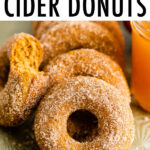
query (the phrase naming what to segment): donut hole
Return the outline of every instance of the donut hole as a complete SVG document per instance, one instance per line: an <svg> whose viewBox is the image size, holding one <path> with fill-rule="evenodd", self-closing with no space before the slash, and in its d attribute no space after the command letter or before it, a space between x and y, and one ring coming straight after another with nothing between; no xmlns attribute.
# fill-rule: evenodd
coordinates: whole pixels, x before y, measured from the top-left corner
<svg viewBox="0 0 150 150"><path fill-rule="evenodd" d="M67 131L70 136L75 140L79 142L86 142L93 141L93 140L98 134L98 120L96 116L89 111L87 110L79 109L81 110L78 110L72 113L69 117L67 121Z"/></svg>

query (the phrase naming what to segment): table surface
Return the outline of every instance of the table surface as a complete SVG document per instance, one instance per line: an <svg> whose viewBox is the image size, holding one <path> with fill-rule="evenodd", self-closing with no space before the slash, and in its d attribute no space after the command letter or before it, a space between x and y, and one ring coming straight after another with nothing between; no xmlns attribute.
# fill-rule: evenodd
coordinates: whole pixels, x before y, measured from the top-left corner
<svg viewBox="0 0 150 150"><path fill-rule="evenodd" d="M6 128L0 127L0 150L39 150L39 149L34 138L33 127L33 115L32 118L29 120L23 125L19 127L15 128ZM131 107L134 115L136 129L135 138L130 150L150 150L150 114L149 114L144 111L139 107L134 104L133 103ZM0 46L12 35L15 33L25 32L26 33L31 33L31 26L30 22L0 22ZM130 63L131 57L131 38L130 33L128 33L124 28L122 24L123 30L126 42L126 67L127 65L126 73L128 80L129 81L131 70Z"/></svg>

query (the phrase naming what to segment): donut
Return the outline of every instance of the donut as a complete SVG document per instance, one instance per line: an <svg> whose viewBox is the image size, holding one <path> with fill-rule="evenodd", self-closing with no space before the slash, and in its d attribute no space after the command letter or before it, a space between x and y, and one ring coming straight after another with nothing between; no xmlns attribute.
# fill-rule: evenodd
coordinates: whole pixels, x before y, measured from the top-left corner
<svg viewBox="0 0 150 150"><path fill-rule="evenodd" d="M80 49L72 51L71 51L57 56L48 63L48 64L43 70L48 77L49 75L49 82L50 88L60 83L64 80L66 80L72 77L80 75L85 76L90 76L98 78L103 80L109 83L121 91L123 96L124 95L127 99L127 103L131 101L129 89L123 72L119 65L108 56L95 50L89 49Z"/></svg>
<svg viewBox="0 0 150 150"><path fill-rule="evenodd" d="M81 48L89 48L97 50L104 53L108 55L117 62L124 68L124 53L123 49L121 49L118 43L109 32L103 27L95 23L87 22L82 22L78 21L80 22L68 22L60 23L52 27L51 30L42 35L40 42L42 43L44 51L44 55L42 65L42 67L46 65L47 64L49 60L62 53L64 53L71 50Z"/></svg>
<svg viewBox="0 0 150 150"><path fill-rule="evenodd" d="M98 24L104 27L113 35L115 40L117 40L120 45L120 46L123 50L125 45L124 43L124 39L123 34L119 25L118 22L114 21L91 21ZM58 24L59 23L64 23L64 21L39 21L35 22L35 20L32 24L33 28L33 32L36 38L37 37L39 40L43 34L44 34L54 26Z"/></svg>
<svg viewBox="0 0 150 150"><path fill-rule="evenodd" d="M129 149L134 137L134 123L132 113L130 108L128 104L124 103L125 97L115 87L100 79L92 77L77 76L58 84L53 88L49 92L40 103L35 115L34 128L35 136L38 144L41 150L106 150L127 150Z"/></svg>
<svg viewBox="0 0 150 150"><path fill-rule="evenodd" d="M99 24L104 27L112 34L115 39L116 40L117 40L120 45L121 48L124 49L125 45L124 37L121 29L117 21L95 21L95 23Z"/></svg>
<svg viewBox="0 0 150 150"><path fill-rule="evenodd" d="M27 34L21 33L20 34L16 34L13 36L7 41L5 43L0 50L0 69L1 67L0 76L0 125L3 126L17 126L21 124L26 120L27 120L33 109L35 107L39 100L41 95L45 92L46 92L47 82L48 78L45 76L43 72L39 72L38 69L42 60L43 52L41 45L38 40L37 40L33 37Z"/></svg>
<svg viewBox="0 0 150 150"><path fill-rule="evenodd" d="M42 21L32 21L32 25L31 23L33 35L35 35L38 28L39 28L40 24Z"/></svg>
<svg viewBox="0 0 150 150"><path fill-rule="evenodd" d="M60 23L63 23L65 21L36 21L38 22L33 22L32 24L32 28L34 36L38 39L40 40L42 36L43 35L54 26Z"/></svg>
<svg viewBox="0 0 150 150"><path fill-rule="evenodd" d="M118 23L119 22L113 21L91 21L91 23L95 23L105 28L105 30L109 31L110 34L112 34L113 38L116 42L117 43L118 43L120 47L124 52L124 45L125 47L124 41L124 37L120 27ZM37 37L39 39L43 38L42 37L46 32L51 30L51 27L52 29L55 25L64 23L64 21L41 21L37 22L33 22L33 26L37 25L36 26L36 29L34 26L33 30L35 37Z"/></svg>

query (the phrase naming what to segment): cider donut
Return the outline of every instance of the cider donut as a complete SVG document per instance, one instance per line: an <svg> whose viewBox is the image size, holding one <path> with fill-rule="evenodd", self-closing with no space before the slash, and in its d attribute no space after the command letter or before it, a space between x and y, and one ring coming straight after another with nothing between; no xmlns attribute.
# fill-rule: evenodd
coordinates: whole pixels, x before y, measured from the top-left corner
<svg viewBox="0 0 150 150"><path fill-rule="evenodd" d="M90 77L86 77L78 76L57 85L53 90L49 92L41 102L36 112L34 124L34 129L37 142L41 150L105 150L127 150L129 149L134 137L134 123L132 113L130 108L128 104L124 103L125 97L115 88L109 84L102 80L96 78ZM70 126L69 120L74 124L70 118L77 115L79 115L78 124L78 126L75 125L78 130L74 130L74 127ZM85 124L83 120L90 119L88 118L83 118L87 112L87 116L93 117L91 120L94 122L89 122L88 121L89 125ZM84 124L86 129L82 128ZM80 134L78 138L77 134Z"/></svg>
<svg viewBox="0 0 150 150"><path fill-rule="evenodd" d="M124 68L124 50L120 48L119 44L118 43L114 38L111 33L102 26L95 24L97 23L87 22L63 22L65 23L60 23L56 25L55 25L41 37L40 42L42 43L44 51L44 54L42 66L45 66L48 62L49 60L62 53L64 53L73 49L82 48L89 48L97 50L104 53L108 55L117 62Z"/></svg>
<svg viewBox="0 0 150 150"><path fill-rule="evenodd" d="M50 88L55 85L60 83L64 80L67 80L68 78L80 75L85 76L90 76L98 78L103 80L107 82L115 87L121 91L123 95L127 98L127 102L131 101L129 89L123 72L119 65L108 56L95 50L89 49L79 49L81 50L77 50L71 51L67 53L56 56L54 59L49 62L47 66L43 69L46 75L49 76L49 82Z"/></svg>
<svg viewBox="0 0 150 150"><path fill-rule="evenodd" d="M38 27L39 29L40 23L43 21L32 21L32 23L31 23L33 35L35 35L37 31Z"/></svg>
<svg viewBox="0 0 150 150"><path fill-rule="evenodd" d="M3 126L15 126L19 125L25 121L29 116L39 100L40 96L46 91L47 83L47 79L48 79L44 74L44 73L38 71L38 69L42 59L43 51L41 47L41 44L33 37L27 34L21 33L22 34L17 34L13 36L4 44L0 50L0 106L0 125Z"/></svg>
<svg viewBox="0 0 150 150"><path fill-rule="evenodd" d="M33 22L32 25L33 33L36 38L40 40L43 35L54 26L60 23L63 23L65 21L36 21L38 22Z"/></svg>
<svg viewBox="0 0 150 150"><path fill-rule="evenodd" d="M116 21L95 21L95 23L100 24L100 25L105 27L113 36L115 39L116 40L117 40L120 45L120 46L123 50L125 47L125 43L123 34L118 22Z"/></svg>
<svg viewBox="0 0 150 150"><path fill-rule="evenodd" d="M104 27L113 35L115 40L117 40L118 43L123 50L125 45L124 43L124 39L123 34L119 25L118 22L114 21L91 21L98 24ZM64 21L36 21L38 22L34 22L32 23L34 36L39 39L41 38L43 34L44 34L54 26L60 23L64 23Z"/></svg>

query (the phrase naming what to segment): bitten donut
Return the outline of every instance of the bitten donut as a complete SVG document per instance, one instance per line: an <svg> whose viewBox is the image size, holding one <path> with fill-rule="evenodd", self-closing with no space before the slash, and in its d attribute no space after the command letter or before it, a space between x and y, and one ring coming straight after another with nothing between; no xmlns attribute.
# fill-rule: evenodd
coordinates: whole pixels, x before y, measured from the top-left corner
<svg viewBox="0 0 150 150"><path fill-rule="evenodd" d="M41 150L127 150L129 149L134 137L134 123L132 113L130 107L125 102L125 97L115 88L109 84L102 80L92 77L88 77L78 76L59 84L51 91L45 97L41 102L36 113L34 127L36 139Z"/></svg>
<svg viewBox="0 0 150 150"><path fill-rule="evenodd" d="M42 66L44 66L48 63L49 59L51 59L60 54L74 49L83 48L91 48L99 51L104 53L108 55L117 62L124 68L124 51L120 46L116 40L114 40L114 38L111 33L102 26L95 24L97 23L87 22L63 22L65 23L60 23L56 25L55 25L41 37L40 42L42 43L44 51L44 56Z"/></svg>
<svg viewBox="0 0 150 150"><path fill-rule="evenodd" d="M17 34L13 36L4 44L0 50L0 125L3 126L15 126L19 125L25 121L31 113L33 108L34 108L39 100L40 96L45 92L46 92L47 83L47 79L48 79L44 74L44 73L38 71L38 69L42 59L43 51L39 42L33 37L27 34L21 33L22 34Z"/></svg>
<svg viewBox="0 0 150 150"><path fill-rule="evenodd" d="M67 80L68 78L80 75L86 76L90 76L98 78L103 80L109 83L121 91L124 96L126 97L128 102L130 102L130 94L129 90L124 74L119 65L108 56L95 50L89 49L79 49L81 50L76 50L57 56L52 60L48 63L48 64L44 69L45 74L50 77L49 78L49 83L50 87L51 87L62 82L63 80Z"/></svg>

